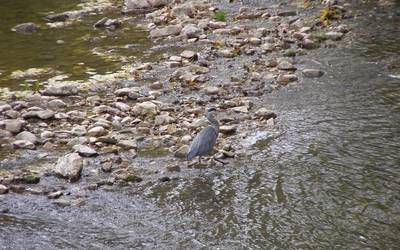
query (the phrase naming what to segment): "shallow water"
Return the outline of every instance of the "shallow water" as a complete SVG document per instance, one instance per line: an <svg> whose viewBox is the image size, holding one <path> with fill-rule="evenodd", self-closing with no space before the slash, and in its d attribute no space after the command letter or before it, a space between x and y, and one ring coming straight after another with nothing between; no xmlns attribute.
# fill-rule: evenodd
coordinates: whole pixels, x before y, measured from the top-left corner
<svg viewBox="0 0 400 250"><path fill-rule="evenodd" d="M49 28L45 23L43 17L49 14L78 9L77 4L82 1L76 0L72 1L52 0L41 1L37 0L4 0L0 9L1 22L0 29L0 87L8 87L12 89L24 89L25 79L15 80L10 79L10 75L13 71L20 70L24 71L30 68L44 68L48 67L68 75L71 80L86 80L90 75L86 72L102 74L116 71L121 67L122 63L118 57L123 56L122 60L133 62L139 57L143 57L145 52L151 44L145 31L139 28L133 23L124 23L123 27L115 31L109 31L102 29L94 29L93 24L104 16L111 17L116 16L118 12L103 13L99 15L84 17L82 22L77 22L65 28ZM39 31L32 34L21 34L11 31L11 28L18 24L27 22L33 22L39 25ZM41 82L45 81L49 76L34 78ZM95 51L102 52L105 56L95 55ZM63 40L64 44L57 44L57 40Z"/></svg>
<svg viewBox="0 0 400 250"><path fill-rule="evenodd" d="M400 80L387 76L396 73L387 67L385 56L375 56L389 53L400 54L400 44L389 46L377 46L377 40L364 37L349 47L314 51L302 58L302 65L320 68L326 71L326 76L315 80L305 80L295 85L273 92L257 103L278 113L277 128L256 132L243 139L243 145L249 146L248 157L238 159L235 164L198 170L183 168L181 173L172 174L170 182L160 183L156 181L143 185L134 185L120 188L116 191L99 190L88 193L81 207L58 208L44 197L25 194L1 196L1 200L11 211L7 214L0 214L0 248L31 249L125 249L130 248L149 249L400 249L400 157L398 153L400 148ZM384 29L375 30L382 41L398 39L395 22L389 22ZM368 30L368 19L358 25L353 32L357 34L365 34Z"/></svg>

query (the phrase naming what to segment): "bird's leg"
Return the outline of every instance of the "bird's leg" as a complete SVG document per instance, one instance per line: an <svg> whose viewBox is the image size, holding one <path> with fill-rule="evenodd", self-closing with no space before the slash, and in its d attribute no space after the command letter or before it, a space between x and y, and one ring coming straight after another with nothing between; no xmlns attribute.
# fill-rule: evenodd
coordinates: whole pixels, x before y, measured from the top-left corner
<svg viewBox="0 0 400 250"><path fill-rule="evenodd" d="M199 162L198 162L201 166L201 156L199 156Z"/></svg>

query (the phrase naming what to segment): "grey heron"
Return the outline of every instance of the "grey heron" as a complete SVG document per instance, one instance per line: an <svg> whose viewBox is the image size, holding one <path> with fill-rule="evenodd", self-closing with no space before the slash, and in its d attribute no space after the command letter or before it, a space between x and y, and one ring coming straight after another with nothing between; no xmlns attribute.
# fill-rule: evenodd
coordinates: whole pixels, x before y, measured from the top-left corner
<svg viewBox="0 0 400 250"><path fill-rule="evenodd" d="M213 150L214 146L218 137L219 129L219 125L218 121L214 118L214 114L217 109L213 107L207 109L205 115L208 120L212 125L202 129L199 134L196 135L191 144L188 151L187 156L187 160L191 160L197 156L199 156L199 162L201 162L201 157L210 154ZM214 158L216 160L219 162L224 163Z"/></svg>

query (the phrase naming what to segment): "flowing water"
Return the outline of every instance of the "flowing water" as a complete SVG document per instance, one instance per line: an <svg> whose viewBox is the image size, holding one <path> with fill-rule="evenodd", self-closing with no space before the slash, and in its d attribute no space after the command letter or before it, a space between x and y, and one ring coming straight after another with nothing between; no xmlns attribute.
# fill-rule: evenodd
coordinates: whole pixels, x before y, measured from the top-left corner
<svg viewBox="0 0 400 250"><path fill-rule="evenodd" d="M321 68L326 71L326 75L316 80L305 80L299 84L276 91L259 100L259 104L278 113L277 128L253 133L239 142L249 147L247 158L238 159L236 163L202 170L185 169L169 182L126 187L116 191L99 190L90 193L81 207L60 208L50 203L46 197L24 194L1 197L11 213L0 215L0 248L5 249L181 249L400 249L400 80L394 77L399 74L395 67L388 67L389 56L400 56L400 46L398 29L399 17L392 8L378 7L378 14L367 18L361 18L353 31L356 38L350 47L314 51L302 59L302 65ZM389 12L393 15L391 22L385 19ZM374 36L367 36L368 32L373 32Z"/></svg>

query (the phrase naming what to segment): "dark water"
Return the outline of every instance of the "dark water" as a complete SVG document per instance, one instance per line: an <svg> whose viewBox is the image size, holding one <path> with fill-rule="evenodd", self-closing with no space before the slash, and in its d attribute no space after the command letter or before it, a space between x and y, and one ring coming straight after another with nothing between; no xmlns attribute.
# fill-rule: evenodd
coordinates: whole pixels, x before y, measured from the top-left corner
<svg viewBox="0 0 400 250"><path fill-rule="evenodd" d="M321 68L326 71L326 76L315 80L306 80L296 86L288 87L272 93L264 99L259 99L257 104L273 110L278 114L277 128L257 132L246 137L241 143L249 147L247 158L239 159L236 164L203 170L185 169L169 182L137 187L125 187L113 192L98 190L87 195L85 203L80 207L59 208L49 202L46 197L29 195L9 195L0 197L11 212L0 216L0 249L135 249L390 249L400 249L400 80L388 76L399 73L387 68L386 56L377 57L376 54L400 54L400 44L390 46L387 52L386 39L399 39L396 22L388 22L384 29L373 30L383 43L379 44L376 39L359 39L349 48L342 48L314 51L302 59L302 65ZM371 31L367 24L372 19L364 20L352 31L359 35ZM375 16L376 22L385 21Z"/></svg>

